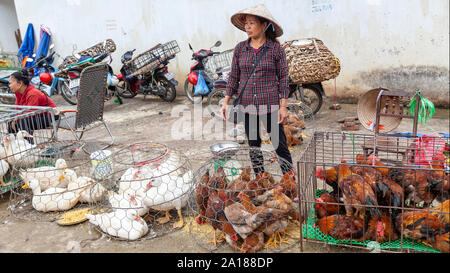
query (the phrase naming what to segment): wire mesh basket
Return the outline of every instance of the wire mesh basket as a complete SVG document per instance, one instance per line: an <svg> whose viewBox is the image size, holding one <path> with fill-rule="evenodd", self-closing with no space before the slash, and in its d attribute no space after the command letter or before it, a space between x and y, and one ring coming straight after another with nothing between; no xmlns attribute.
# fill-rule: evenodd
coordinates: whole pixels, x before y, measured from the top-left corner
<svg viewBox="0 0 450 273"><path fill-rule="evenodd" d="M123 68L126 74L130 76L135 76L141 74L147 73L155 69L162 63L169 58L181 51L178 45L176 40L174 40L164 44L158 44L152 48L139 55L131 60L125 63Z"/></svg>
<svg viewBox="0 0 450 273"><path fill-rule="evenodd" d="M304 191L300 203L300 212L307 217L301 233L302 240L319 243L356 248L373 248L385 252L449 252L448 229L450 221L449 198L448 150L449 137L442 136L426 137L427 146L422 145L426 136L388 135L379 136L332 132L316 132L299 160L298 167L300 186ZM426 165L423 158L429 159Z"/></svg>
<svg viewBox="0 0 450 273"><path fill-rule="evenodd" d="M193 187L193 175L190 163L186 156L181 152L158 143L136 143L118 151L113 154L114 171L113 176L116 186L113 190L108 192L107 202L103 204L104 213L87 216L89 220L101 232L112 239L130 241L151 239L174 231L184 226L184 220L183 216L189 194Z"/></svg>
<svg viewBox="0 0 450 273"><path fill-rule="evenodd" d="M234 49L231 49L208 57L204 59L203 63L205 68L205 71L210 78L214 78L214 75L221 73L227 70L231 70L232 61L234 52Z"/></svg>
<svg viewBox="0 0 450 273"><path fill-rule="evenodd" d="M103 42L100 42L93 46L82 51L78 52L78 55L83 56L88 56L92 57L105 53L111 53L115 52L116 48L116 46L115 42L111 39L108 39ZM62 64L58 67L59 70L63 70L69 66L78 62L79 61L76 57L72 56L67 56L64 60Z"/></svg>
<svg viewBox="0 0 450 273"><path fill-rule="evenodd" d="M189 199L189 205L191 214L186 229L199 246L210 252L223 251L252 252L274 252L283 251L298 244L300 233L299 222L302 222L302 218L299 214L297 201L300 191L295 180L295 174L293 170L283 175L280 166L293 166L273 152L252 148L226 148L211 158L197 170L194 176L196 188ZM216 234L221 234L221 239Z"/></svg>
<svg viewBox="0 0 450 273"><path fill-rule="evenodd" d="M88 156L81 149L84 144L79 142L69 141L59 141L40 145L41 147L27 152L27 159L32 159L33 163L22 168L15 170L11 175L16 180L18 180L21 187L15 187L11 188L11 192L9 209L16 218L29 221L54 221L59 219L63 213L73 210L83 208L96 209L98 203L101 203L104 198L107 191L107 187L103 185L104 180L98 180L94 178L94 174L98 172Z"/></svg>
<svg viewBox="0 0 450 273"><path fill-rule="evenodd" d="M1 177L0 194L8 192L17 182L12 174L15 170L33 165L36 160L35 152L45 148L45 145L57 139L57 131L55 117L55 109L48 107L37 107L10 105L0 105L0 132L1 142L0 147Z"/></svg>

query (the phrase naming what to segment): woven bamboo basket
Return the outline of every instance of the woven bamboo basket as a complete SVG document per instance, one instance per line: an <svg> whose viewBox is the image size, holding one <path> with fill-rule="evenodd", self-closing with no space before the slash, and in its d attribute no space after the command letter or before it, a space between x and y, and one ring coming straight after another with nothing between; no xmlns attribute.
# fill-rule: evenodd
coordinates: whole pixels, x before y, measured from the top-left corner
<svg viewBox="0 0 450 273"><path fill-rule="evenodd" d="M340 74L340 63L338 58L326 47L322 41L316 38L307 38L296 40L288 41L282 44L285 51L288 65L290 80L295 84L315 83L324 81L335 78Z"/></svg>
<svg viewBox="0 0 450 273"><path fill-rule="evenodd" d="M376 104L378 96L380 89L376 88L378 89L373 89L367 92L359 99L357 107L357 113L359 120L364 127L369 130L373 131L373 127L376 119ZM380 123L379 132L384 133L389 132L395 129L401 124L402 118L398 117L380 116ZM392 101L392 103L387 103L387 97L383 96L381 99L380 109L384 112L396 114L400 114L403 110L402 103Z"/></svg>

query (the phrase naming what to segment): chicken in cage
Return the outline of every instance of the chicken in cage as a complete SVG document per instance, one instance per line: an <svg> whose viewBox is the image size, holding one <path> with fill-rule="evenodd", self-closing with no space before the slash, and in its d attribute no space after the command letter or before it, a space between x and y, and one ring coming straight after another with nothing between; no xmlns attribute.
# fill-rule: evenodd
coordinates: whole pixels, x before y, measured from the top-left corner
<svg viewBox="0 0 450 273"><path fill-rule="evenodd" d="M210 251L216 251L221 246L218 244L225 241L232 250L251 253L261 251L280 251L293 246L298 239L299 227L303 217L299 214L298 205L298 199L299 190L293 170L283 175L279 164L283 164L283 159L278 157L272 152L257 150L263 154L264 160L252 166L251 155L257 149L251 148L240 148L236 149L224 149L219 156L215 156L203 165L195 174L196 189L189 201L192 214L190 225L190 232L196 241L204 248ZM222 237L216 236L219 230ZM212 241L206 240L212 237Z"/></svg>
<svg viewBox="0 0 450 273"><path fill-rule="evenodd" d="M325 132L316 132L313 139L301 157L299 167L300 182L305 194L300 202L301 210L308 218L302 230L302 238L312 241L337 244L341 246L360 247L366 246L372 241L379 243L381 250L443 252L449 252L449 242L448 231L450 214L449 205L449 185L450 177L447 164L449 137L435 136L428 139L426 152L420 144L423 137L403 136L384 136L379 138L372 135ZM367 153L367 147L371 147L371 154Z"/></svg>

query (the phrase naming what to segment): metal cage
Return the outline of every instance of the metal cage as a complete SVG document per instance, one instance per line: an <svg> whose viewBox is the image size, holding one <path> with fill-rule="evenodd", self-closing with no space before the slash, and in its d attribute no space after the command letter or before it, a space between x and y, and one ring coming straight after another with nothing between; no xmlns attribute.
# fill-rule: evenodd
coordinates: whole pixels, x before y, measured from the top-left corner
<svg viewBox="0 0 450 273"><path fill-rule="evenodd" d="M298 162L298 172L300 184L303 194L300 201L300 212L304 215L306 220L301 233L301 248L303 252L303 241L365 249L370 248L385 252L448 252L448 233L450 213L449 208L449 146L450 138L443 135L433 136L411 136L403 134L380 136L334 132L316 132ZM359 186L360 192L355 189Z"/></svg>

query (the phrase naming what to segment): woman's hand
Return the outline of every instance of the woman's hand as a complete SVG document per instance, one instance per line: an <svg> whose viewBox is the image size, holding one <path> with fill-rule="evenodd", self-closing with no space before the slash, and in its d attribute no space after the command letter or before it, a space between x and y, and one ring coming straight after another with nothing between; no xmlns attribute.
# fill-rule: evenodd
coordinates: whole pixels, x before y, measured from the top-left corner
<svg viewBox="0 0 450 273"><path fill-rule="evenodd" d="M225 120L227 120L228 105L229 99L230 101L230 96L225 96L225 98L222 106L221 109L222 118Z"/></svg>
<svg viewBox="0 0 450 273"><path fill-rule="evenodd" d="M288 112L287 107L280 107L280 108L278 112L278 123L281 124L283 123L287 120L288 116Z"/></svg>

